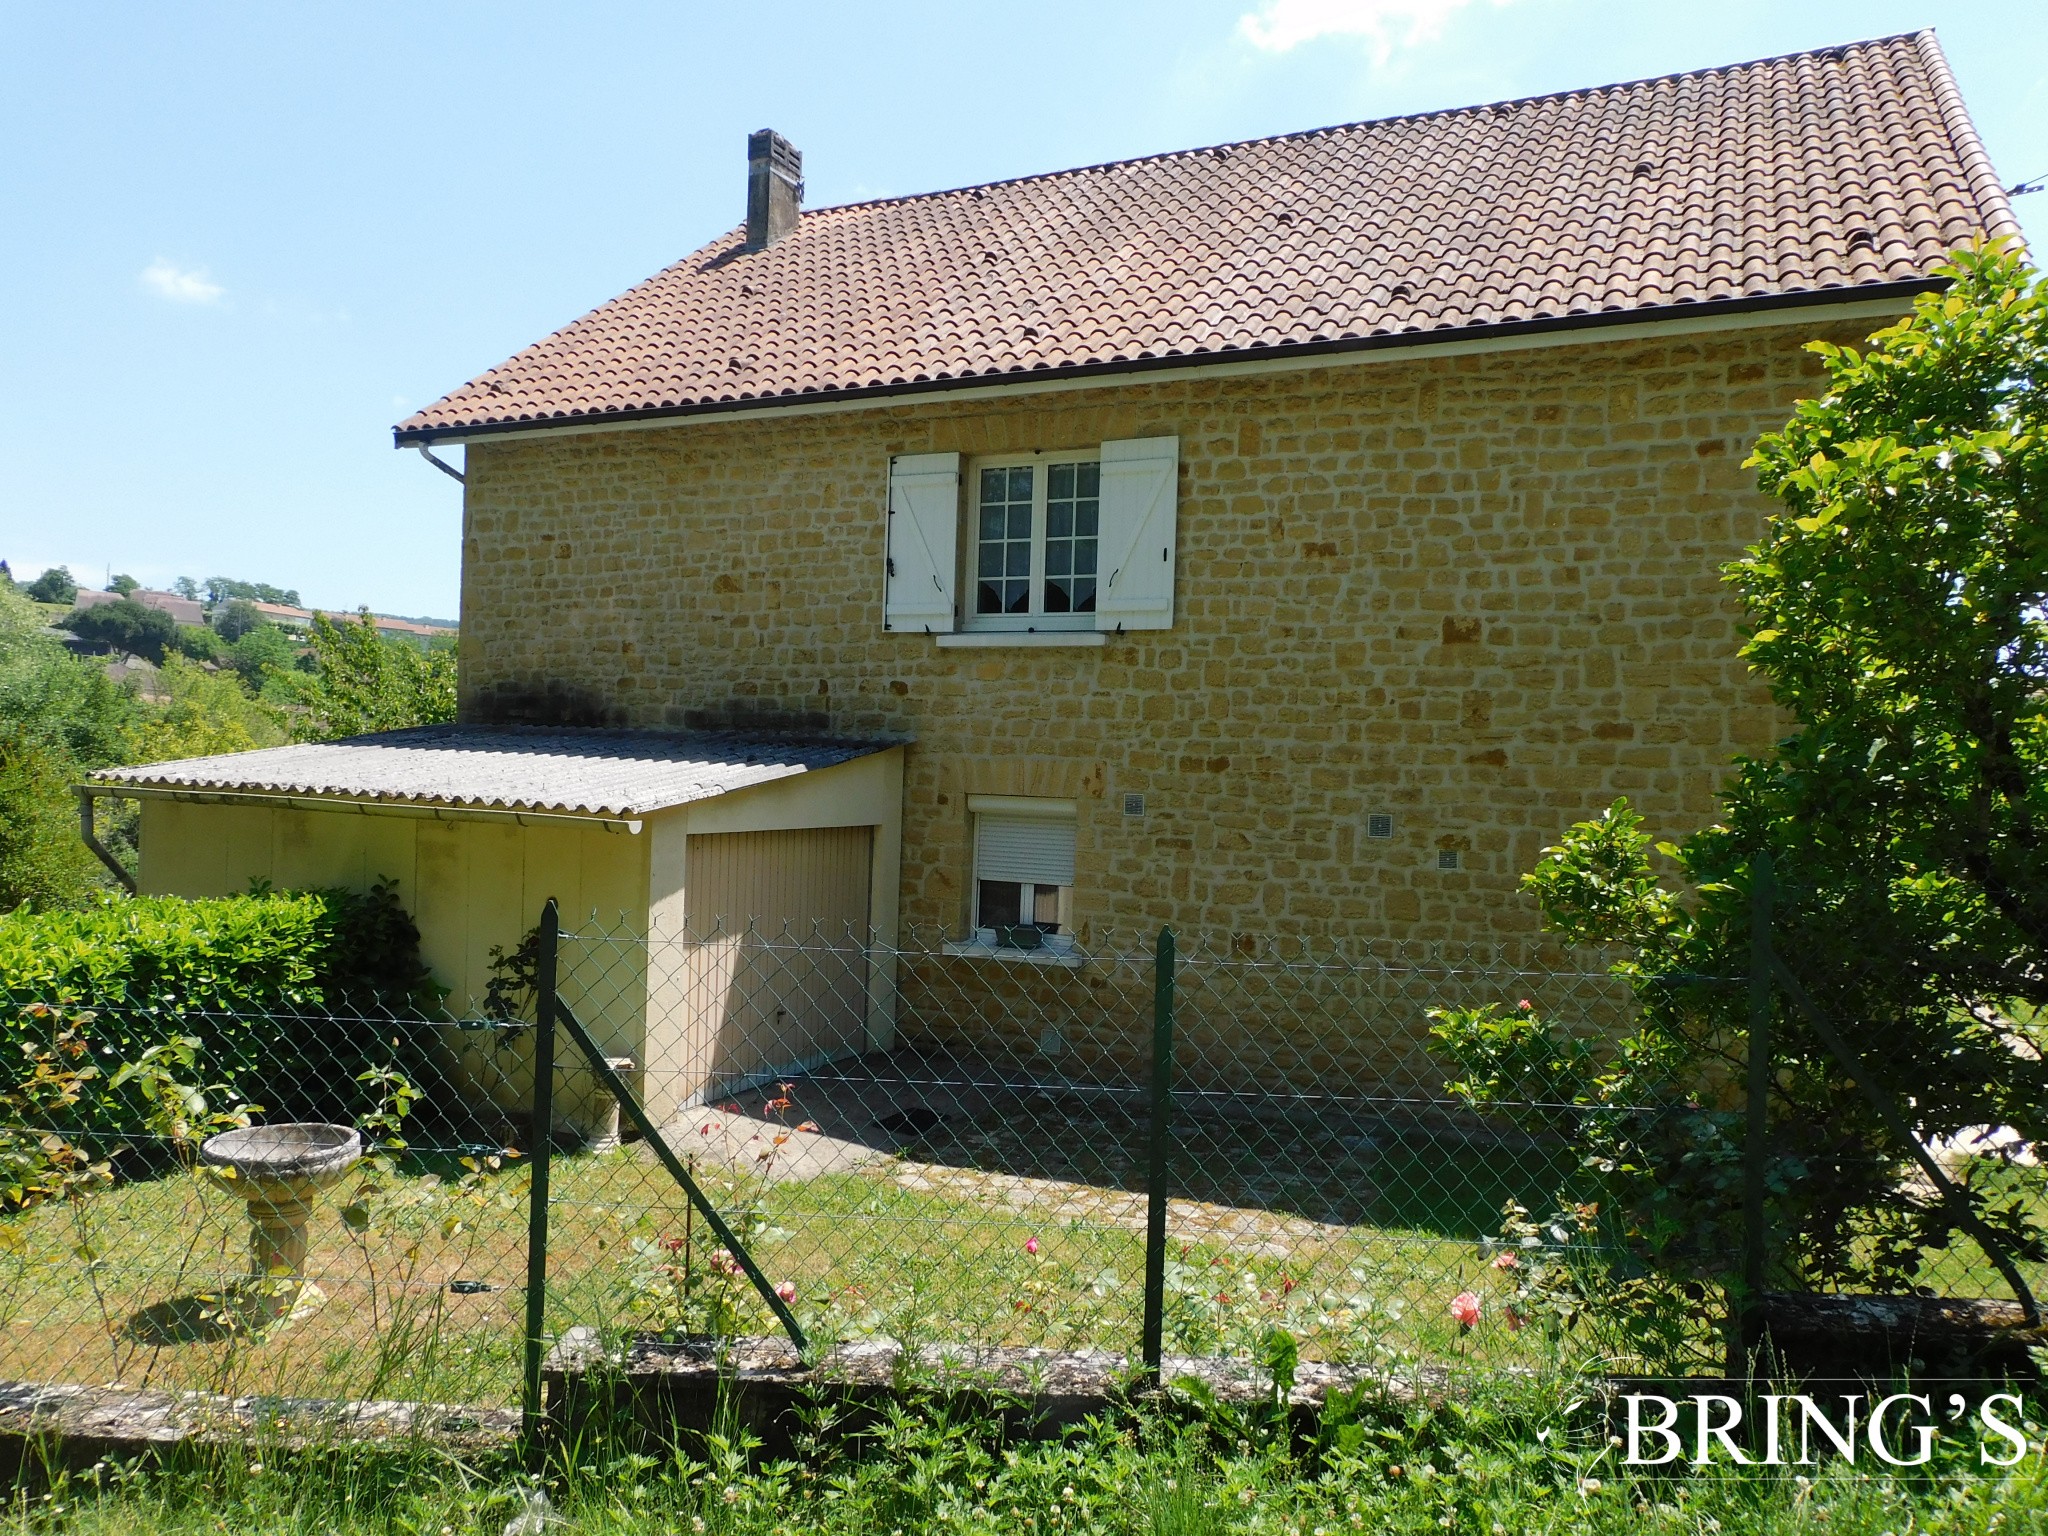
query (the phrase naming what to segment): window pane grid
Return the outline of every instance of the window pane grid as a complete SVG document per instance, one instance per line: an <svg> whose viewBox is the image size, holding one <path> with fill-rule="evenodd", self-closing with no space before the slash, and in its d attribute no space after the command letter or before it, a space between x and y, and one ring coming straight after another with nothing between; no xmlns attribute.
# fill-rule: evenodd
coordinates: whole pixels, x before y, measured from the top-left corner
<svg viewBox="0 0 2048 1536"><path fill-rule="evenodd" d="M982 469L980 477L977 540L977 614L1026 614L1030 612L1034 485L1034 468L1029 465Z"/></svg>
<svg viewBox="0 0 2048 1536"><path fill-rule="evenodd" d="M1073 462L1048 465L1047 485L1045 570L1041 611L1047 613L1091 613L1095 610L1100 466L1095 462Z"/></svg>
<svg viewBox="0 0 2048 1536"><path fill-rule="evenodd" d="M975 471L970 566L973 585L972 618L1011 621L995 627L1038 627L1016 621L1043 618L1062 621L1050 627L1071 628L1096 612L1098 591L1101 467L1097 459L1038 460L1028 463L984 463Z"/></svg>

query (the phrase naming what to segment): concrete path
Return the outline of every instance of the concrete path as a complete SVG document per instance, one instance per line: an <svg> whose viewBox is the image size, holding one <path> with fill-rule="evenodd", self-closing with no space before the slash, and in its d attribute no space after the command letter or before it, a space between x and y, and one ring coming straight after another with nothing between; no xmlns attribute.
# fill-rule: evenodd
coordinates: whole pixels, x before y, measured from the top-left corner
<svg viewBox="0 0 2048 1536"><path fill-rule="evenodd" d="M903 1158L871 1142L797 1127L816 1124L699 1107L681 1113L665 1136L682 1157L775 1183L808 1181L824 1175L868 1169L901 1187L1051 1225L1079 1222L1142 1232L1148 1223L1146 1194L1097 1185ZM1175 1241L1224 1245L1236 1251L1283 1258L1306 1242L1328 1241L1343 1236L1349 1228L1272 1211L1175 1198L1168 1203L1168 1233Z"/></svg>

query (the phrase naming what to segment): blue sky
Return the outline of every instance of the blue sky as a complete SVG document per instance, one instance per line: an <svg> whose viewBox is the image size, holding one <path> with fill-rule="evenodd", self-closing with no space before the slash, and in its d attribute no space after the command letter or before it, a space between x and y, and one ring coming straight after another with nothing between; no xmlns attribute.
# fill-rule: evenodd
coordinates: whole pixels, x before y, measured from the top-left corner
<svg viewBox="0 0 2048 1536"><path fill-rule="evenodd" d="M299 588L314 603L451 617L458 597L459 488L388 439L393 421L739 222L747 130L773 125L804 151L809 206L909 193L1275 132L1617 81L1935 25L2003 179L2048 176L2048 5L2022 3L1570 0L1196 0L968 5L588 3L100 4L0 3L0 552L21 575L61 561L97 586L111 567L152 583L221 574ZM2017 204L2036 235L2048 231L2048 193Z"/></svg>

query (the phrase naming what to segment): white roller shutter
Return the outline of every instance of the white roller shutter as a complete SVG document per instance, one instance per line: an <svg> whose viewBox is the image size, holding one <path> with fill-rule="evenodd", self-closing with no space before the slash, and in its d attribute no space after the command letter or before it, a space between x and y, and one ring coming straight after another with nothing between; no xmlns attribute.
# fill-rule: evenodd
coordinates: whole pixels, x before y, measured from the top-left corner
<svg viewBox="0 0 2048 1536"><path fill-rule="evenodd" d="M1070 818L1027 817L983 813L976 818L976 879L1006 881L1048 886L1073 886L1075 875L1076 823Z"/></svg>
<svg viewBox="0 0 2048 1536"><path fill-rule="evenodd" d="M1177 436L1106 442L1102 444L1099 567L1104 576L1097 600L1096 628L1100 630L1170 629L1173 617L1177 508Z"/></svg>
<svg viewBox="0 0 2048 1536"><path fill-rule="evenodd" d="M897 455L890 464L885 611L886 630L948 634L955 629L955 596L959 518L960 455L956 453Z"/></svg>

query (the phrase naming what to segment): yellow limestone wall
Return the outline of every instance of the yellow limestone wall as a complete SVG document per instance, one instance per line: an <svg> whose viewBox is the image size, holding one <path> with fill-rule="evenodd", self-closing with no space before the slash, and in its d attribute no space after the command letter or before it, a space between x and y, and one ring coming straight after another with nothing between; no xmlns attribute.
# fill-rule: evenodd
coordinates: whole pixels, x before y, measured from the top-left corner
<svg viewBox="0 0 2048 1536"><path fill-rule="evenodd" d="M766 723L913 737L904 765L901 918L908 948L962 935L971 909L971 795L1038 795L1075 801L1079 818L1074 917L1083 948L1146 946L1160 926L1242 956L1271 941L1356 952L1385 940L1519 945L1538 925L1519 879L1568 826L1627 794L1667 838L1710 823L1732 756L1767 748L1784 724L1739 655L1743 615L1718 570L1758 535L1770 507L1742 460L1822 378L1806 340L1856 341L1887 321L1813 314L1756 326L1436 356L1398 355L1290 372L1154 379L1083 390L480 440L467 446L461 687L463 718L655 725ZM1049 451L1170 433L1180 440L1175 624L1087 649L955 648L883 628L887 469L893 453ZM1141 969L1098 965L1060 975L952 958L906 965L898 979L902 1038L1133 1064L1145 1060L1149 1011ZM1256 1071L1310 1083L1333 1071L1440 1092L1423 1003L1407 996L1339 1005L1281 996L1240 1017L1219 994L1211 1021L1189 1020L1185 1070L1217 1081ZM1374 812L1395 817L1392 839L1364 835ZM1121 814L1129 792L1144 795L1143 817Z"/></svg>
<svg viewBox="0 0 2048 1536"><path fill-rule="evenodd" d="M1147 382L1036 396L483 441L468 445L461 678L465 719L564 718L658 727L745 717L915 737L905 764L902 920L926 940L964 930L971 886L969 794L1040 794L1078 801L1077 927L1083 933L1291 936L1344 943L1387 938L1485 941L1531 932L1537 919L1516 881L1563 829L1626 793L1664 836L1707 824L1732 754L1767 747L1781 723L1740 657L1740 607L1717 570L1757 534L1769 506L1741 461L1820 378L1807 338L1855 339L1882 324L1813 318L1759 328L1358 364L1256 376ZM1113 638L1100 649L952 649L882 628L887 467L894 452L1052 450L1164 433L1181 441L1175 627ZM1395 838L1367 840L1366 816L1394 814ZM1142 819L1120 814L1126 791L1146 795Z"/></svg>

